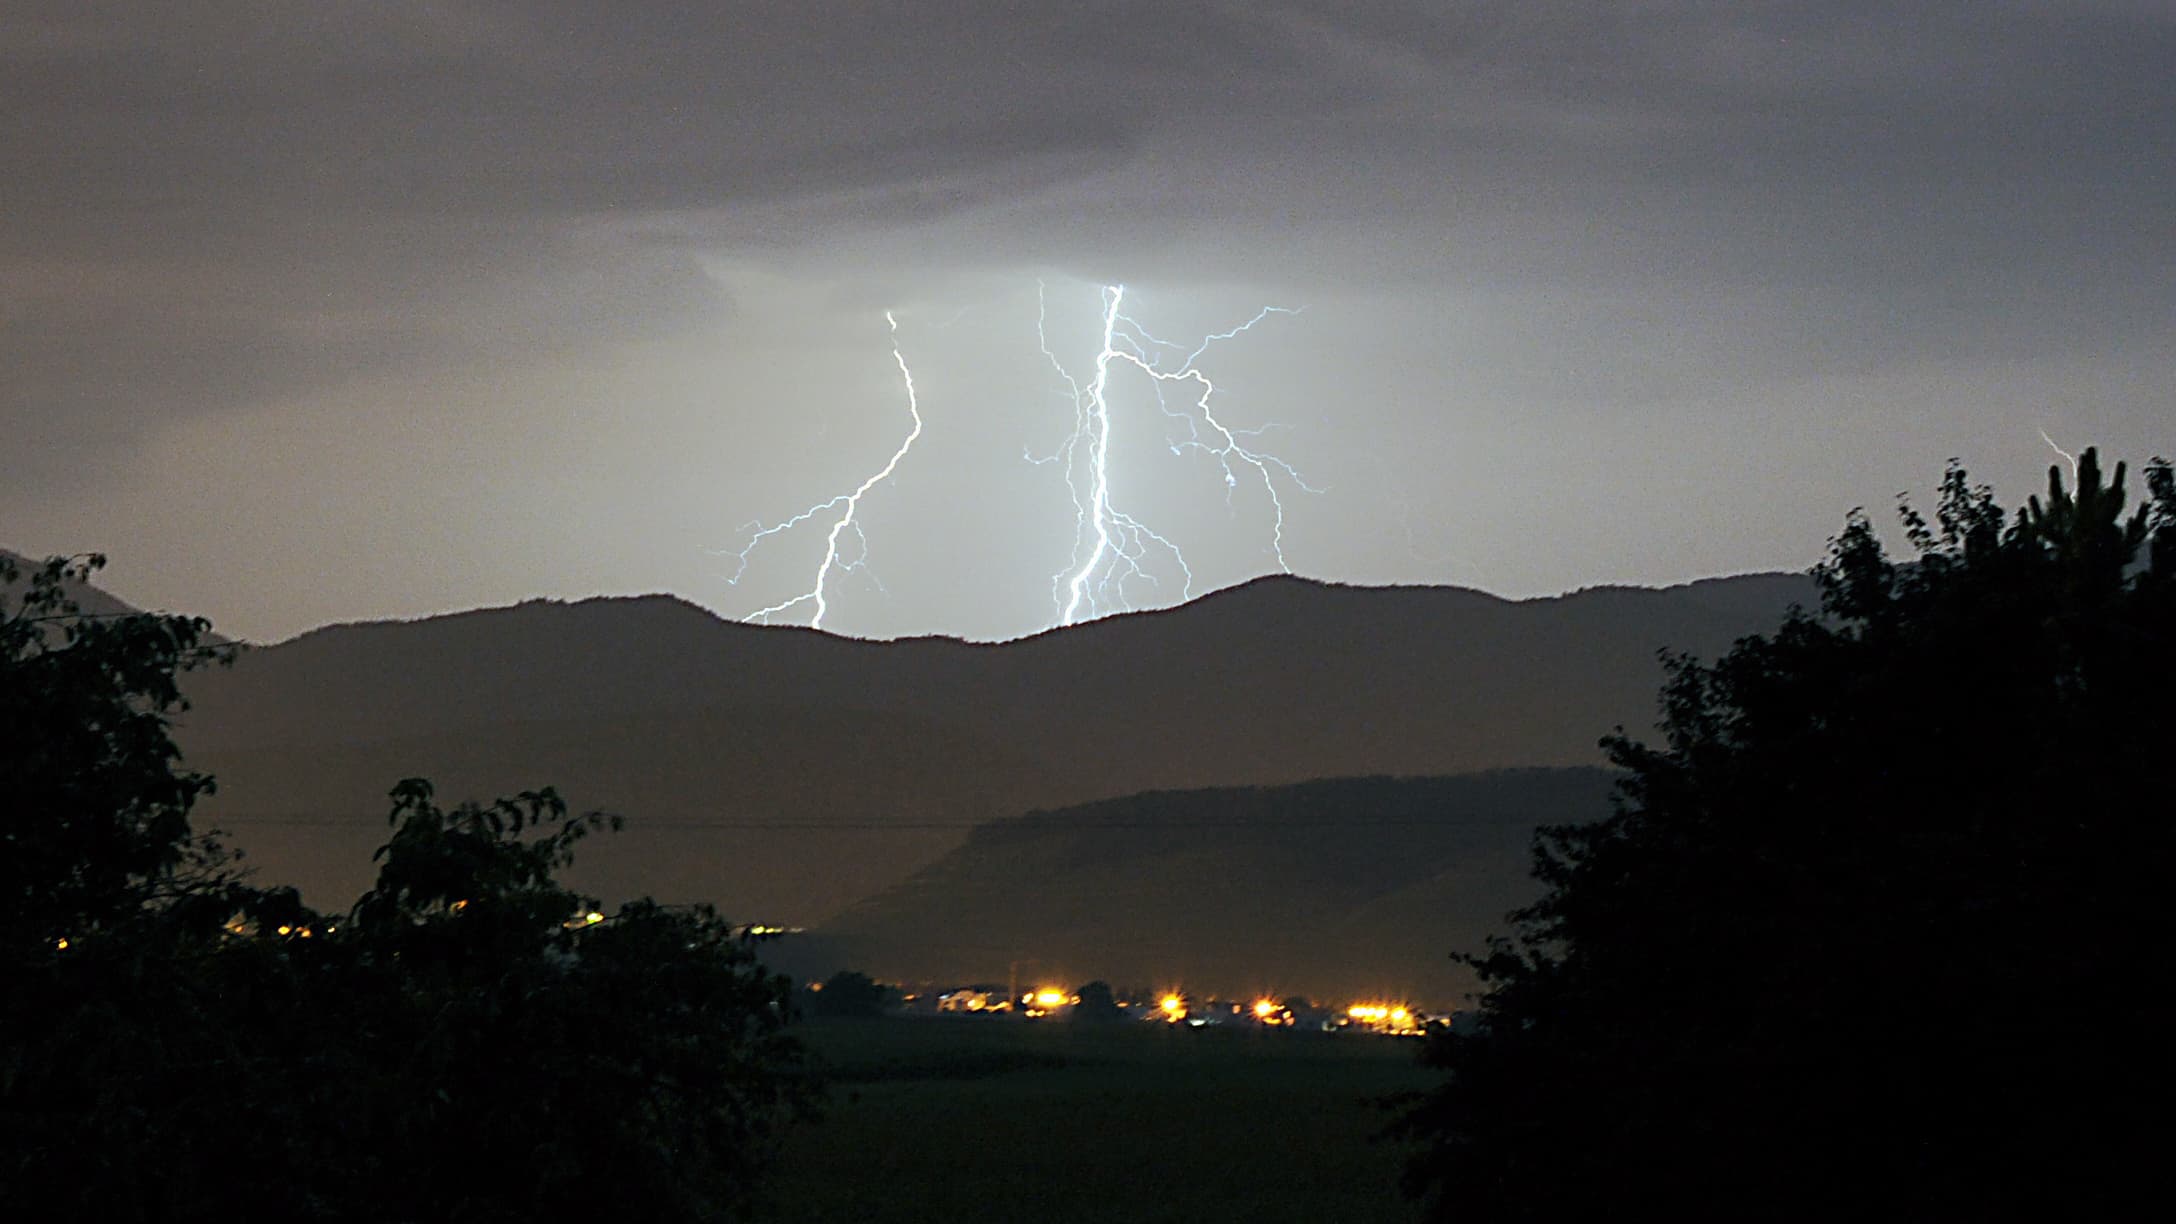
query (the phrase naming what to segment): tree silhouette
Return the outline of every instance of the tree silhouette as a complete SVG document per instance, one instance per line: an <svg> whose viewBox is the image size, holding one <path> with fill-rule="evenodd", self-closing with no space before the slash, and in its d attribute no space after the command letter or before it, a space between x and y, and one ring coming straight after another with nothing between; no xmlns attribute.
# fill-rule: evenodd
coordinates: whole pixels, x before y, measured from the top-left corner
<svg viewBox="0 0 2176 1224"><path fill-rule="evenodd" d="M815 1014L828 1017L868 1019L881 1016L888 1001L889 991L862 972L842 970L831 975L814 994L810 1007Z"/></svg>
<svg viewBox="0 0 2176 1224"><path fill-rule="evenodd" d="M781 1123L794 1116L805 1095L797 1045L785 1036L791 985L759 968L745 942L707 906L673 910L642 900L608 912L555 882L581 838L617 822L594 813L575 817L549 789L491 803L439 808L428 783L411 778L393 789L392 836L380 853L380 876L340 928L311 946L301 968L328 971L341 1012L334 1049L359 1063L342 1117L379 1167L365 1199L387 1218L429 1218L461 1203L461 1212L528 1220L559 1213L692 1221L718 1218L743 1204Z"/></svg>
<svg viewBox="0 0 2176 1224"><path fill-rule="evenodd" d="M103 616L83 614L68 593L72 586L89 581L106 559L92 555L47 560L28 571L27 590L14 594L24 568L0 555L0 753L5 753L5 801L13 811L0 825L0 973L13 974L45 960L63 937L80 941L135 924L226 879L232 859L191 829L187 817L197 798L213 789L210 777L175 768L179 753L168 732L171 717L186 708L177 677L191 668L232 658L232 649L214 643L202 619L156 615Z"/></svg>
<svg viewBox="0 0 2176 1224"><path fill-rule="evenodd" d="M1113 988L1105 981L1098 979L1082 985L1078 991L1078 1001L1071 1011L1071 1018L1077 1021L1101 1022L1125 1019L1125 1013L1116 1000Z"/></svg>
<svg viewBox="0 0 2176 1224"><path fill-rule="evenodd" d="M609 913L555 882L581 838L611 821L573 815L551 790L443 809L420 779L397 786L377 883L345 916L314 914L291 889L252 887L229 854L190 827L189 810L212 780L181 768L169 731L186 668L230 655L200 620L143 614L83 615L67 597L100 560L47 561L13 599L21 569L0 557L0 1200L11 1218L110 1220L530 1220L563 1213L676 1221L715 1220L746 1204L776 1133L809 1099L797 1045L786 1035L788 991L713 912L636 902Z"/></svg>
<svg viewBox="0 0 2176 1224"><path fill-rule="evenodd" d="M2092 450L2080 456L2075 493L2050 469L2048 492L2009 517L1953 463L1932 522L1904 507L1914 559L1892 563L1864 515L1853 515L1817 573L1822 609L1792 615L1773 636L1747 638L1713 666L1670 657L1658 746L1618 733L1603 742L1625 774L1614 815L1591 825L1545 828L1536 840L1536 873L1548 891L1474 964L1488 985L1476 1034L1432 1036L1425 1059L1450 1074L1401 1124L1424 1144L1407 1177L1439 1220L1585 1219L1626 1212L1686 1219L1809 1219L1847 1212L1891 1218L1997 1218L2028 1210L2089 1217L2147 1189L2170 1139L2167 1040L2156 1000L2170 996L2176 913L2169 762L2176 728L2176 479L2160 460L2147 469L2148 503L2126 516L2123 467L2106 481Z"/></svg>

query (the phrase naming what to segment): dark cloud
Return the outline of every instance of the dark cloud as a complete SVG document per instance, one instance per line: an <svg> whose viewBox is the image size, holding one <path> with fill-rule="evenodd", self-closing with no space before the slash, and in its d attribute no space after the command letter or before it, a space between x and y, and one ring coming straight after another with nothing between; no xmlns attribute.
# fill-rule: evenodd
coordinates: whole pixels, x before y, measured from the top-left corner
<svg viewBox="0 0 2176 1224"><path fill-rule="evenodd" d="M340 227L274 223L244 234L207 230L173 246L155 231L117 238L109 253L34 258L23 241L1 275L9 305L0 318L0 417L19 444L0 450L0 478L30 484L44 477L69 485L85 467L132 448L148 429L333 384L397 372L527 361L535 355L625 337L669 334L717 317L726 306L720 289L685 250L639 246L531 224L488 225L471 219L456 223L401 222Z"/></svg>

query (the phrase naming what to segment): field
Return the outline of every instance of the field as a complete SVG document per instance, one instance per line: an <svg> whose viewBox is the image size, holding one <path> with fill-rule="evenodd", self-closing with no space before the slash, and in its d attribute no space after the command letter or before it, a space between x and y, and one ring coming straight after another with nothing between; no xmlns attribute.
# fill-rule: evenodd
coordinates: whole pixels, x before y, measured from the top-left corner
<svg viewBox="0 0 2176 1224"><path fill-rule="evenodd" d="M884 1020L812 1024L806 1036L830 1069L833 1090L824 1117L790 1137L774 1185L773 1221L914 1221L993 1217L1050 1221L1246 1219L1250 1221L1409 1220L1416 1214L1395 1189L1403 1149L1374 1137L1392 1117L1381 1098L1430 1085L1433 1077L1413 1064L1413 1042L1368 1036L1171 1028L1132 1021L1107 1026L968 1020Z"/></svg>

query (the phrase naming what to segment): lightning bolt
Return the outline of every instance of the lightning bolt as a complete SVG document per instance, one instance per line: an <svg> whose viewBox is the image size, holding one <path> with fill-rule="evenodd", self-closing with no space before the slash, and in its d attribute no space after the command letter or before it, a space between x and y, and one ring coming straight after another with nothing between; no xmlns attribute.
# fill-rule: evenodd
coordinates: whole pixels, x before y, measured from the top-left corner
<svg viewBox="0 0 2176 1224"><path fill-rule="evenodd" d="M1175 541L1117 504L1113 497L1114 375L1144 374L1164 423L1162 441L1173 456L1206 455L1221 474L1228 509L1242 484L1259 483L1271 507L1267 546L1281 571L1292 572L1284 550L1285 491L1319 492L1291 464L1260 447L1259 439L1278 426L1234 428L1214 408L1218 385L1197 364L1215 345L1237 338L1276 315L1297 314L1295 309L1270 305L1236 327L1207 336L1190 347L1160 339L1125 312L1126 288L1118 284L1102 286L1099 344L1086 380L1070 372L1049 339L1047 295L1039 282L1035 333L1042 353L1065 387L1073 415L1072 428L1053 452L1029 461L1059 467L1075 511L1070 560L1050 579L1055 620L1060 626L1134 607L1127 584L1163 585L1157 571L1168 561L1180 580L1180 599L1192 598L1195 573ZM764 623L803 606L811 607L808 626L820 629L828 609L826 590L834 571L869 573L869 546L857 517L863 496L891 477L924 430L913 376L899 343L897 319L887 310L893 357L903 381L912 427L887 462L852 491L838 494L774 524L749 523L728 584L739 585L756 551L773 538L828 520L823 557L808 589L744 617ZM850 539L853 551L842 553L842 541Z"/></svg>
<svg viewBox="0 0 2176 1224"><path fill-rule="evenodd" d="M751 554L765 541L836 510L840 511L827 532L825 553L809 590L746 616L747 621L762 621L805 604L814 604L808 627L820 629L828 608L825 593L826 582L835 568L844 571L865 570L868 553L867 541L855 519L862 497L877 485L889 479L922 433L923 425L913 378L898 341L898 323L892 311L884 312L892 340L892 355L903 380L912 427L888 461L855 489L815 505L775 525L750 524L755 529L745 545L737 551L738 568L727 581L735 586L745 573ZM851 532L860 552L851 562L840 560L840 539Z"/></svg>
<svg viewBox="0 0 2176 1224"><path fill-rule="evenodd" d="M1030 461L1061 465L1076 511L1072 560L1052 578L1054 611L1061 626L1132 607L1125 584L1134 578L1161 585L1147 566L1152 552L1168 556L1182 577L1181 600L1192 597L1193 572L1182 550L1169 538L1113 503L1111 475L1113 416L1111 385L1114 364L1129 366L1148 377L1163 417L1185 427L1184 437L1165 436L1171 454L1201 453L1216 461L1225 485L1227 507L1242 480L1238 468L1248 469L1265 491L1273 511L1268 544L1281 572L1292 572L1284 550L1285 506L1277 485L1280 476L1298 490L1317 492L1289 462L1249 444L1272 428L1234 429L1219 419L1212 405L1218 387L1196 364L1213 345L1239 337L1273 315L1299 313L1286 307L1266 307L1237 327L1205 337L1191 349L1158 338L1125 312L1125 286L1116 284L1102 287L1101 342L1093 361L1093 374L1084 382L1069 371L1052 350L1047 333L1047 307L1039 284L1037 335L1043 354L1069 389L1076 427L1053 454ZM1173 408L1165 392L1179 383L1192 385L1191 411ZM1186 355L1170 367L1164 359L1181 351Z"/></svg>
<svg viewBox="0 0 2176 1224"><path fill-rule="evenodd" d="M2068 464L2071 472L2073 485L2075 485L2078 477L2078 459L2058 445L2048 434L2044 429L2039 429L2039 434L2045 443Z"/></svg>

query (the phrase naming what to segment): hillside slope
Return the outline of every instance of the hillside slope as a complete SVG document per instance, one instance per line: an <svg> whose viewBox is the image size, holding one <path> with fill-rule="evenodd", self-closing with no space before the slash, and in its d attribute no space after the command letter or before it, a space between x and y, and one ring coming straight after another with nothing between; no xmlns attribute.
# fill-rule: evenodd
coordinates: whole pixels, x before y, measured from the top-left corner
<svg viewBox="0 0 2176 1224"><path fill-rule="evenodd" d="M1599 768L1500 770L1458 777L1329 779L1291 786L1163 792L1033 814L977 828L961 847L902 883L850 908L822 929L850 958L879 974L907 980L1004 981L1017 965L1068 983L1099 977L1127 986L1215 991L1227 995L1298 992L1330 997L1390 997L1449 1007L1474 987L1469 972L1447 960L1452 950L1478 951L1509 910L1532 901L1538 888L1529 877L1531 832L1540 824L1589 820L1607 813L1612 774Z"/></svg>

